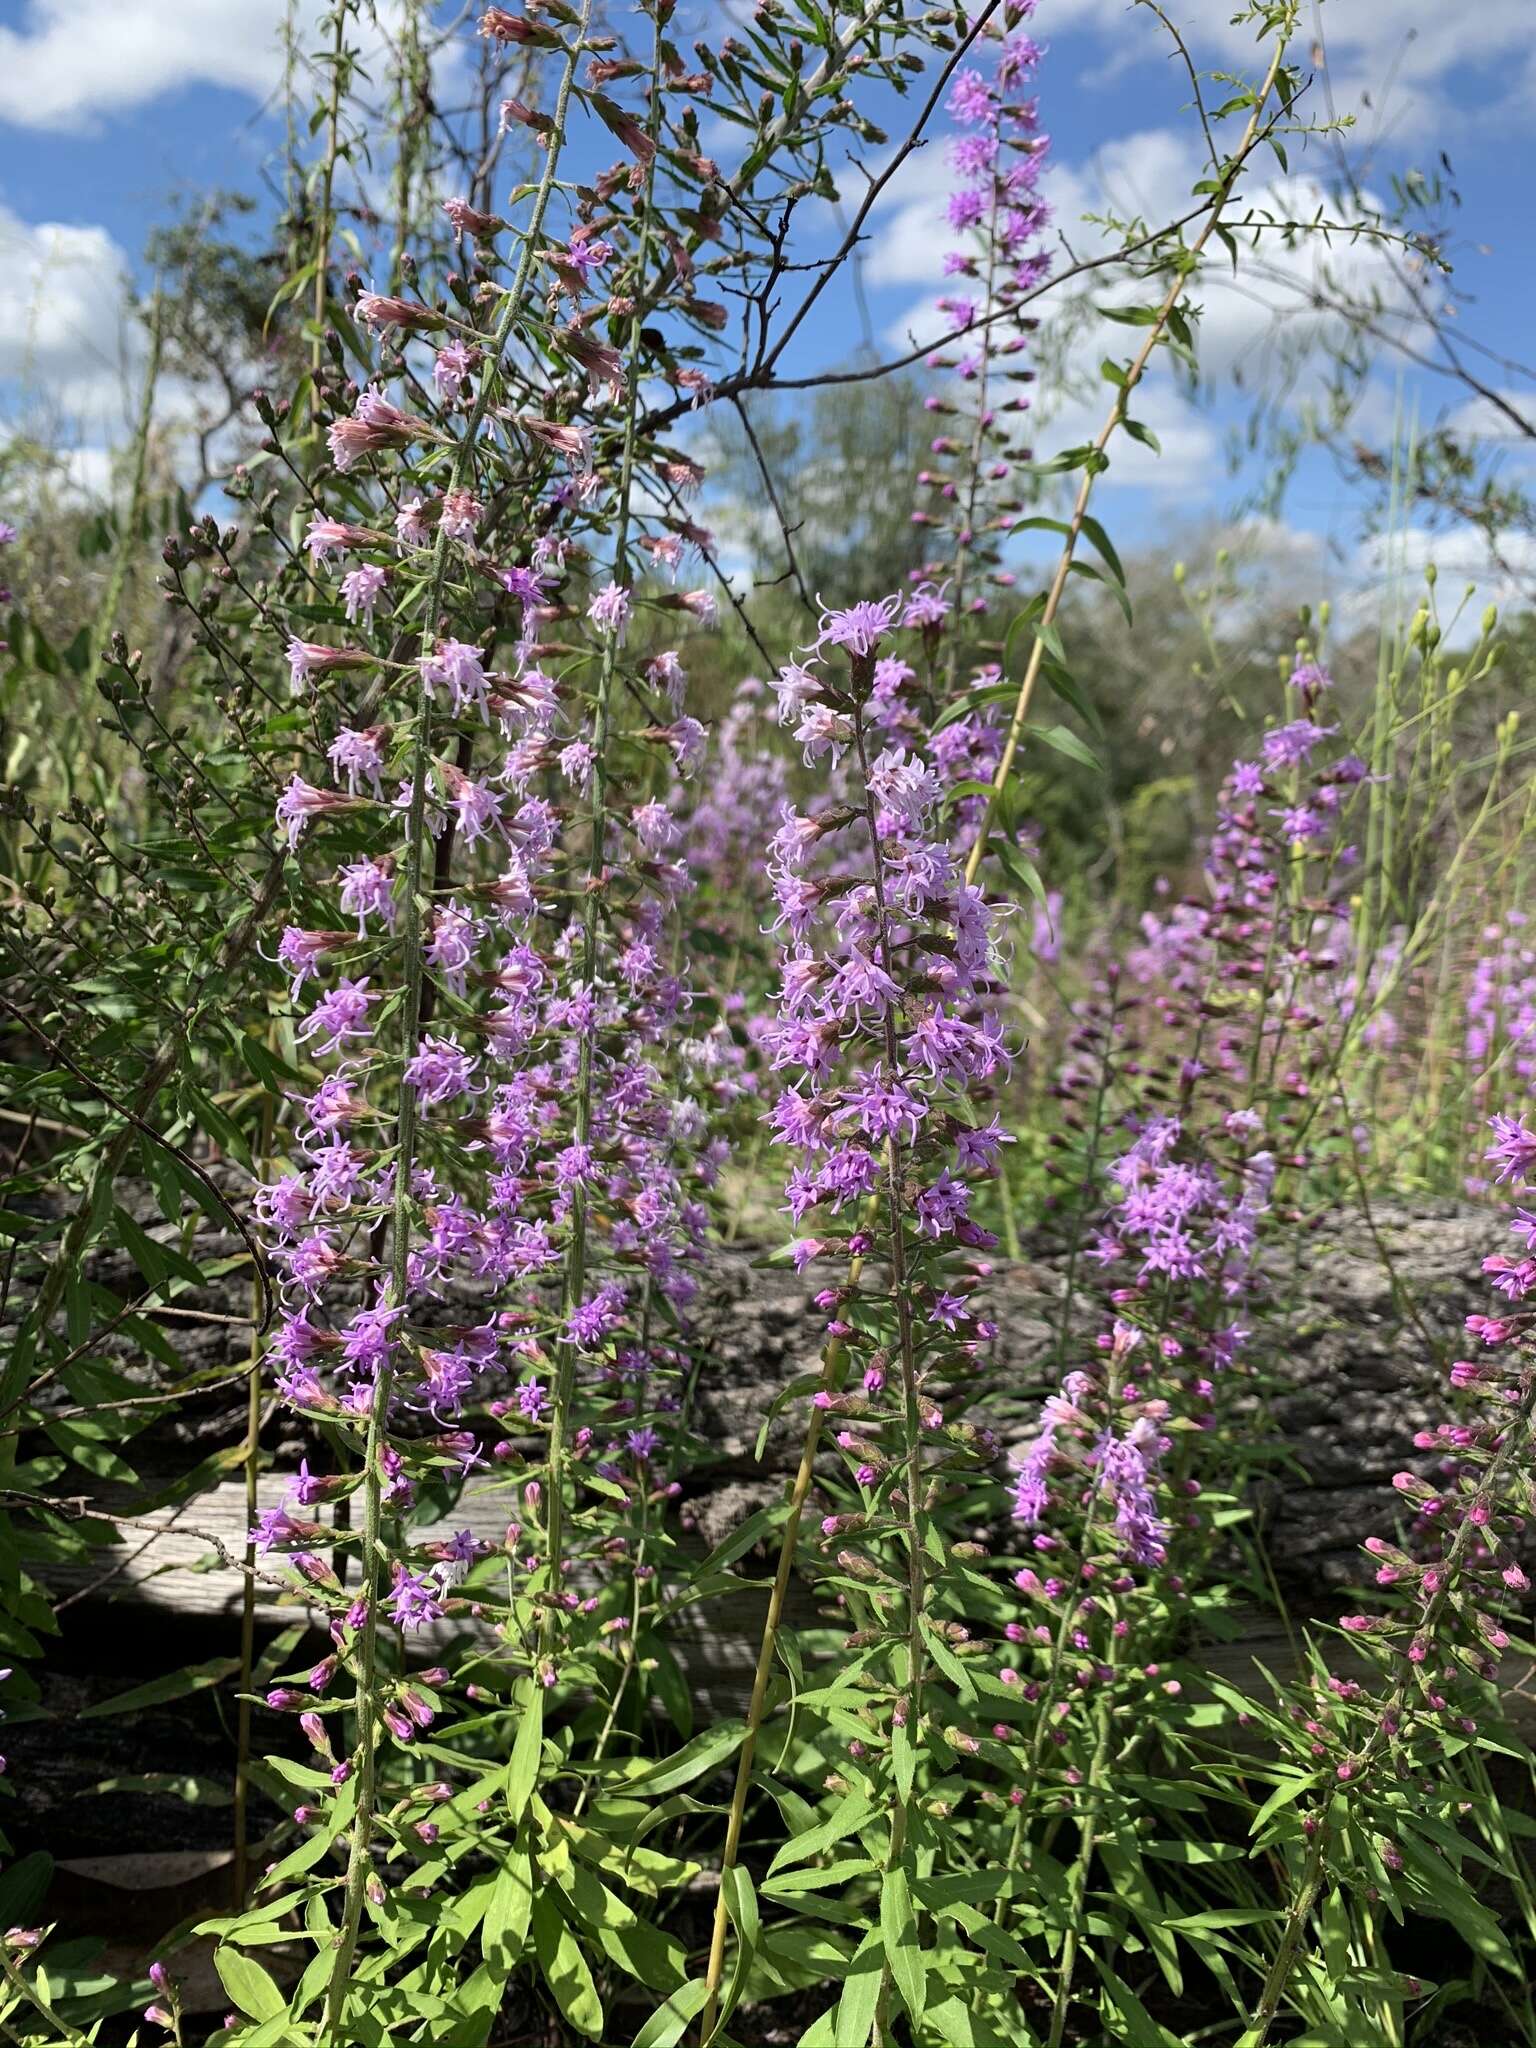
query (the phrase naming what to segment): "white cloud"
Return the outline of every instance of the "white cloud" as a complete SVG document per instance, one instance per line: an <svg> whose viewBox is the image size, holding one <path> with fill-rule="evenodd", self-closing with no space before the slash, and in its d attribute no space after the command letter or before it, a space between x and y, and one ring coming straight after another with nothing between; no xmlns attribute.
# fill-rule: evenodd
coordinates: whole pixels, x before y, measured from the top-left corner
<svg viewBox="0 0 1536 2048"><path fill-rule="evenodd" d="M0 299L0 383L12 397L12 411L41 397L75 417L85 413L95 421L120 410L129 350L123 315L126 256L104 228L46 223L31 225L0 205L0 260L8 285Z"/></svg>
<svg viewBox="0 0 1536 2048"><path fill-rule="evenodd" d="M1306 64L1314 20L1320 31L1335 108L1358 113L1360 133L1373 133L1383 121L1395 131L1442 115L1452 105L1448 82L1459 73L1482 72L1495 88L1478 115L1481 120L1528 116L1536 94L1536 57L1529 0L1476 0L1476 5L1456 6L1449 0L1322 0L1317 10L1305 10L1296 55ZM1166 33L1150 11L1119 0L1079 0L1071 26L1097 27L1112 39L1114 54L1106 70L1113 75L1171 48ZM1183 0L1175 15L1200 61L1216 57L1252 70L1255 49L1252 24L1234 20L1233 0Z"/></svg>
<svg viewBox="0 0 1536 2048"><path fill-rule="evenodd" d="M0 121L31 129L75 130L187 87L223 87L263 101L279 86L283 72L282 32L288 0L104 0L23 0L21 26L0 26ZM350 25L349 40L359 48L364 69L379 77L378 58L400 17L400 0L384 0ZM312 50L325 0L298 0L295 29L301 53ZM433 64L440 78L462 64L465 38L452 38Z"/></svg>
<svg viewBox="0 0 1536 2048"><path fill-rule="evenodd" d="M1492 603L1502 610L1528 605L1536 588L1536 536L1514 532L1489 536L1476 527L1460 526L1441 530L1415 527L1373 537L1362 543L1356 558L1356 609L1407 619L1425 598L1424 570L1430 563L1436 567L1435 603L1442 628L1456 645L1464 644L1477 635L1485 607Z"/></svg>
<svg viewBox="0 0 1536 2048"><path fill-rule="evenodd" d="M1478 396L1456 408L1445 421L1446 428L1460 437L1514 449L1536 460L1536 443L1492 398ZM1502 388L1497 395L1525 421L1536 425L1536 393L1527 386Z"/></svg>
<svg viewBox="0 0 1536 2048"><path fill-rule="evenodd" d="M87 119L149 102L165 93L187 85L223 86L263 98L282 73L279 39L284 0L111 0L29 0L21 28L0 27L0 119L30 128L71 128Z"/></svg>
<svg viewBox="0 0 1536 2048"><path fill-rule="evenodd" d="M1110 467L1102 474L1098 488L1138 487L1182 499L1205 495L1224 469L1219 433L1164 376L1149 377L1140 388L1133 408L1135 417L1157 435L1158 451L1121 432L1109 448ZM1060 451L1094 440L1102 426L1108 410L1108 389L1103 398L1084 392L1052 406L1042 419L1035 443L1035 457L1043 460ZM1078 478L1068 478L1075 490Z"/></svg>
<svg viewBox="0 0 1536 2048"><path fill-rule="evenodd" d="M1235 279L1225 250L1212 243L1189 298L1199 309L1198 352L1203 378L1218 385L1238 375L1250 389L1280 375L1282 346L1305 355L1307 346L1344 335L1343 318L1328 306L1345 276L1351 297L1368 298L1377 317L1407 336L1417 315L1385 252L1368 242L1328 245L1320 236L1240 229L1241 205L1231 215L1242 256ZM1054 212L1058 272L1118 248L1120 237L1097 223L1104 216L1158 226L1190 210L1192 187L1204 170L1198 136L1186 130L1155 128L1114 139L1084 163L1051 165L1041 187ZM881 201L865 269L871 286L925 286L927 291L888 325L885 339L894 348L928 347L947 330L935 297L945 251L956 242L944 212L954 181L944 150L936 147L903 164ZM1121 436L1106 483L1136 483L1169 494L1211 481L1223 468L1218 432L1174 383L1161 354L1154 358L1133 408L1162 442L1163 456ZM1089 397L1072 394L1052 408L1040 436L1039 455L1094 436L1105 414L1108 394L1095 387ZM1252 190L1252 219L1310 222L1323 206L1322 188L1300 173ZM1080 302L1070 327L1069 360L1094 367L1105 354L1123 360L1139 338L1137 331L1093 316ZM1145 301L1149 287L1112 268L1087 280L1088 305ZM1286 366L1294 405L1321 392L1325 358ZM1047 295L1037 306L1047 320L1064 318L1071 298L1085 289L1065 279L1061 301Z"/></svg>
<svg viewBox="0 0 1536 2048"><path fill-rule="evenodd" d="M116 461L131 437L147 366L147 337L129 302L127 257L104 227L26 222L0 204L0 258L9 286L0 297L0 435L23 435L54 453L57 479L87 496L105 496L114 480ZM155 426L170 450L179 451L192 431L223 414L224 393L163 372L155 392Z"/></svg>

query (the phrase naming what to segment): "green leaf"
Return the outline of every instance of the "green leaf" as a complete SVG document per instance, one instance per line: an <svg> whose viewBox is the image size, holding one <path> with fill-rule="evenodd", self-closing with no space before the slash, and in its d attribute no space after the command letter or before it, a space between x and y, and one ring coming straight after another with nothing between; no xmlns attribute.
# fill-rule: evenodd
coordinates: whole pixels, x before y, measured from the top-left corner
<svg viewBox="0 0 1536 2048"><path fill-rule="evenodd" d="M970 1675L954 1653L945 1637L925 1619L923 1623L923 1633L935 1662L950 1680L962 1701L969 1702L976 1698L975 1688Z"/></svg>
<svg viewBox="0 0 1536 2048"><path fill-rule="evenodd" d="M268 1092L280 1098L292 1084L299 1082L302 1078L298 1070L290 1066L251 1034L244 1034L239 1041L239 1049L242 1057L252 1074Z"/></svg>
<svg viewBox="0 0 1536 2048"><path fill-rule="evenodd" d="M261 1884L263 1888L286 1883L316 1867L323 1861L338 1838L350 1825L356 1807L358 1779L355 1773L341 1789L340 1793L331 1804L323 1826L319 1826L291 1853L262 1877Z"/></svg>
<svg viewBox="0 0 1536 2048"><path fill-rule="evenodd" d="M114 1777L98 1782L93 1789L98 1795L116 1792L135 1792L151 1795L176 1797L191 1805L222 1807L233 1804L233 1794L227 1786L215 1780L197 1776L161 1773Z"/></svg>
<svg viewBox="0 0 1536 2048"><path fill-rule="evenodd" d="M1041 741L1058 753L1087 767L1100 774L1104 773L1102 764L1090 748L1067 727L1059 724L1047 728L1033 727L1026 728L1029 736Z"/></svg>
<svg viewBox="0 0 1536 2048"><path fill-rule="evenodd" d="M904 1802L910 1800L915 1775L916 1753L911 1732L905 1717L893 1723L891 1730L891 1756L893 1772L899 1795Z"/></svg>
<svg viewBox="0 0 1536 2048"><path fill-rule="evenodd" d="M515 1848L497 1875L481 1929L481 1952L487 1962L509 1970L518 1961L526 1944L533 1904L533 1861L525 1849Z"/></svg>
<svg viewBox="0 0 1536 2048"><path fill-rule="evenodd" d="M200 1269L175 1246L155 1240L121 1206L114 1209L114 1223L121 1242L150 1286L158 1287L169 1277L181 1278L194 1285L202 1284L205 1277Z"/></svg>
<svg viewBox="0 0 1536 2048"><path fill-rule="evenodd" d="M1316 1777L1308 1774L1282 1780L1259 1809L1250 1825L1250 1833L1256 1835L1260 1833L1267 1821L1283 1807L1297 1800L1316 1784Z"/></svg>
<svg viewBox="0 0 1536 2048"><path fill-rule="evenodd" d="M859 1856L801 1869L789 1869L765 1878L763 1888L765 1894L775 1899L811 1891L834 1888L842 1890L856 1878L872 1871L875 1867L872 1857Z"/></svg>
<svg viewBox="0 0 1536 2048"><path fill-rule="evenodd" d="M1085 513L1080 517L1079 524L1081 530L1098 552L1116 581L1124 589L1126 581L1123 565L1101 522L1091 515Z"/></svg>
<svg viewBox="0 0 1536 2048"><path fill-rule="evenodd" d="M1170 1989L1176 1997L1182 1993L1182 1976L1176 1940L1166 1927L1162 1903L1128 1827L1124 1827L1114 1838L1101 1838L1097 1848L1111 1881L1111 1889L1116 1901L1127 1906L1142 1930Z"/></svg>
<svg viewBox="0 0 1536 2048"><path fill-rule="evenodd" d="M849 1792L844 1796L828 1818L813 1829L791 1838L780 1845L770 1865L769 1879L781 1869L806 1861L845 1839L866 1823L876 1810L873 1802L862 1792Z"/></svg>
<svg viewBox="0 0 1536 2048"><path fill-rule="evenodd" d="M1043 909L1047 908L1047 898L1044 885L1034 863L1012 839L999 838L989 841L988 851L997 858L1008 877L1026 890Z"/></svg>
<svg viewBox="0 0 1536 2048"><path fill-rule="evenodd" d="M838 2002L832 2038L839 2048L861 2048L868 2042L875 2020L884 1968L884 1940L880 1929L872 1929L865 1936L854 1956Z"/></svg>
<svg viewBox="0 0 1536 2048"><path fill-rule="evenodd" d="M699 1568L699 1575L704 1576L727 1567L777 1527L787 1511L787 1503L780 1503L757 1510L751 1514L712 1551Z"/></svg>
<svg viewBox="0 0 1536 2048"><path fill-rule="evenodd" d="M745 1723L737 1717L714 1724L702 1732L673 1755L639 1774L625 1780L615 1788L627 1796L653 1797L674 1790L715 1769L738 1749L745 1733Z"/></svg>
<svg viewBox="0 0 1536 2048"><path fill-rule="evenodd" d="M1048 686L1059 699L1068 705L1098 737L1104 738L1104 726L1093 705L1069 670L1063 665L1047 659L1042 664L1041 673Z"/></svg>
<svg viewBox="0 0 1536 2048"><path fill-rule="evenodd" d="M1136 307L1105 305L1096 309L1100 317L1118 324L1142 327L1150 327L1156 324L1159 316L1157 308L1148 306Z"/></svg>
<svg viewBox="0 0 1536 2048"><path fill-rule="evenodd" d="M824 1386L824 1372L816 1369L797 1375L775 1395L764 1414L755 1445L754 1459L761 1462L771 1425L790 1402Z"/></svg>
<svg viewBox="0 0 1536 2048"><path fill-rule="evenodd" d="M60 1418L45 1423L45 1432L54 1445L73 1462L97 1478L136 1484L138 1476L128 1464L98 1441L97 1428L84 1421Z"/></svg>
<svg viewBox="0 0 1536 2048"><path fill-rule="evenodd" d="M275 1981L261 1965L234 1948L220 1946L215 1950L214 1961L219 1978L234 2005L248 2017L260 2021L274 2020L287 2014L287 2003Z"/></svg>
<svg viewBox="0 0 1536 2048"><path fill-rule="evenodd" d="M53 1876L54 1860L46 1851L35 1850L8 1866L0 1876L0 1917L6 1926L31 1926L43 1916L41 1911Z"/></svg>
<svg viewBox="0 0 1536 2048"><path fill-rule="evenodd" d="M535 1898L531 1914L535 1948L543 1976L564 2017L577 2032L591 2039L601 2040L604 2020L603 2010L590 1969L552 1891L545 1889Z"/></svg>
<svg viewBox="0 0 1536 2048"><path fill-rule="evenodd" d="M694 1980L669 1995L664 2004L650 2016L633 2040L632 2048L675 2048L695 2016L702 2010L707 1998L707 1986L703 1980Z"/></svg>
<svg viewBox="0 0 1536 2048"><path fill-rule="evenodd" d="M738 1944L729 1982L715 2033L721 2029L740 2000L757 1955L761 1932L761 1919L757 1897L749 1873L737 1864L725 1874L723 1886L726 1906L738 1936Z"/></svg>
<svg viewBox="0 0 1536 2048"><path fill-rule="evenodd" d="M926 2001L926 1973L905 1871L898 1867L885 1872L882 1881L880 1904L880 1930L893 1980L915 2027L921 2022Z"/></svg>
<svg viewBox="0 0 1536 2048"><path fill-rule="evenodd" d="M1124 2024L1124 2040L1133 2048L1188 2048L1178 2038L1158 2023L1120 1977L1118 1971L1111 1962L1104 1960L1090 1950L1090 1957L1111 2000L1117 2009Z"/></svg>
<svg viewBox="0 0 1536 2048"><path fill-rule="evenodd" d="M542 1753L543 1687L534 1679L520 1680L521 1710L517 1732L507 1770L506 1795L508 1809L514 1822L521 1820L537 1780Z"/></svg>
<svg viewBox="0 0 1536 2048"><path fill-rule="evenodd" d="M79 1710L79 1718L93 1718L120 1714L163 1703L220 1684L240 1671L240 1661L237 1656L212 1660L200 1665L187 1667L107 1700Z"/></svg>
<svg viewBox="0 0 1536 2048"><path fill-rule="evenodd" d="M1130 601L1125 591L1113 578L1091 563L1075 560L1070 565L1071 574L1093 581L1108 590L1124 617L1128 626L1134 626L1134 617Z"/></svg>

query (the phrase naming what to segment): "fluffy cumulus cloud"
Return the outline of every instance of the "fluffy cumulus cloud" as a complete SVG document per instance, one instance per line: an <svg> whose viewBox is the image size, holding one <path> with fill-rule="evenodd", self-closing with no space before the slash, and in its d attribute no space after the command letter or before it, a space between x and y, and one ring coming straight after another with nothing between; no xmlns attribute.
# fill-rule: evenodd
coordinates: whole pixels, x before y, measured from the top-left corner
<svg viewBox="0 0 1536 2048"><path fill-rule="evenodd" d="M129 301L127 256L102 226L27 222L0 204L0 259L8 284L0 299L0 442L17 433L51 450L57 460L56 477L88 497L102 496L111 487L119 454L130 440L147 367L147 336ZM156 392L156 424L173 449L195 428L222 411L223 393L162 373Z"/></svg>
<svg viewBox="0 0 1536 2048"><path fill-rule="evenodd" d="M1370 126L1382 122L1398 132L1459 106L1452 92L1456 85L1480 87L1484 118L1525 123L1536 100L1536 52L1530 0L1477 0L1474 6L1456 6L1449 0L1324 0L1318 11L1306 10L1319 30L1334 100L1341 107L1360 105L1362 94L1371 95ZM1168 47L1166 33L1149 10L1126 7L1125 0L1077 0L1071 26L1101 30L1107 55L1100 71L1114 73L1144 62ZM1233 0L1183 0L1175 13L1199 60L1222 59L1250 69L1254 51L1252 25L1234 21Z"/></svg>
<svg viewBox="0 0 1536 2048"><path fill-rule="evenodd" d="M102 227L27 222L0 205L0 258L8 285L0 297L0 433L22 430L56 451L63 479L88 496L99 495L110 482L113 449L124 441L142 371L142 339L127 315L125 292L126 257Z"/></svg>
<svg viewBox="0 0 1536 2048"><path fill-rule="evenodd" d="M21 8L19 26L0 26L0 119L32 128L71 128L153 100L185 86L223 86L263 98L281 74L280 34L284 0L114 0L104 7L98 0L31 0Z"/></svg>
<svg viewBox="0 0 1536 2048"><path fill-rule="evenodd" d="M1467 439L1500 446L1525 463L1536 462L1536 388L1529 382L1506 386L1466 401L1449 415L1444 423L1451 431Z"/></svg>
<svg viewBox="0 0 1536 2048"><path fill-rule="evenodd" d="M1328 240L1305 227L1328 213L1321 186L1304 172L1256 185L1228 218L1246 248L1236 279L1224 250L1213 244L1190 300L1198 308L1201 373L1216 389L1239 377L1250 389L1286 369L1296 403L1317 392L1326 358L1315 346L1343 336L1344 320L1335 308L1343 279L1352 300L1368 299L1382 328L1410 339L1418 314L1388 252L1368 241ZM1161 228L1200 204L1191 189L1206 172L1197 131L1159 127L1117 138L1080 163L1052 165L1042 187L1054 211L1057 274L1118 249L1120 234L1100 224L1106 217ZM866 260L866 279L872 287L918 293L886 327L886 343L899 349L929 346L946 328L936 304L943 254L953 241L944 210L953 179L943 147L933 147L901 166L882 199ZM1220 436L1209 415L1176 385L1161 354L1155 358L1134 409L1163 443L1163 456L1122 440L1107 480L1182 495L1200 475L1210 479L1220 472ZM1085 314L1084 292L1093 306L1146 300L1148 287L1110 268L1076 286L1069 276L1039 303L1048 322L1076 296L1068 357L1093 366L1106 354L1123 359L1137 338L1135 330ZM1055 402L1041 422L1040 453L1092 437L1103 417L1106 394L1096 389ZM1293 231L1271 223L1303 223Z"/></svg>
<svg viewBox="0 0 1536 2048"><path fill-rule="evenodd" d="M0 205L0 253L7 285L0 297L0 384L7 388L14 406L42 396L68 413L100 417L120 409L126 369L124 324L121 317L127 262L123 251L103 227L46 223L30 224Z"/></svg>
<svg viewBox="0 0 1536 2048"><path fill-rule="evenodd" d="M0 25L0 121L31 129L73 130L103 128L114 115L182 89L222 87L263 102L280 84L283 70L283 30L288 0L92 0L24 0L7 11L20 19ZM353 24L349 39L360 48L365 70L372 68L400 15L398 0L382 0ZM311 49L326 0L298 0L295 27L301 49ZM457 41L441 59L439 69L457 62Z"/></svg>
<svg viewBox="0 0 1536 2048"><path fill-rule="evenodd" d="M1445 528L1409 527L1371 538L1362 545L1355 560L1355 609L1405 620L1425 598L1424 570L1432 563L1437 571L1435 602L1441 625L1456 646L1475 639L1488 604L1504 609L1528 606L1536 589L1536 535L1513 532L1490 536L1470 525Z"/></svg>

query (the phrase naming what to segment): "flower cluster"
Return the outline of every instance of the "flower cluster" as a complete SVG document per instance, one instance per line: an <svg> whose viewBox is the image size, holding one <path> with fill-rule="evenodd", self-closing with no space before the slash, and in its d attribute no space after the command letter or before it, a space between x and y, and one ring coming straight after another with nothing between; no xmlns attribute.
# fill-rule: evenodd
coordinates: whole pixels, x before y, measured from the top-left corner
<svg viewBox="0 0 1536 2048"><path fill-rule="evenodd" d="M929 366L955 373L950 395L931 394L924 403L939 428L930 445L932 464L919 475L931 502L913 515L915 523L945 539L950 553L921 572L931 581L952 578L950 595L957 614L986 611L983 577L1004 588L1015 580L1000 564L997 536L1011 529L1023 508L1014 472L1029 450L1017 437L1030 403L1026 388L1034 376L1024 361L1033 324L1022 309L1051 266L1042 245L1052 213L1038 189L1049 155L1049 138L1039 131L1037 104L1026 93L1043 52L1016 23L1034 7L1013 7L1011 25L986 43L987 68L968 64L957 73L947 104L959 131L949 148L957 185L948 198L949 223L962 239L944 258L945 276L955 282L938 304L948 324L948 336L928 357Z"/></svg>

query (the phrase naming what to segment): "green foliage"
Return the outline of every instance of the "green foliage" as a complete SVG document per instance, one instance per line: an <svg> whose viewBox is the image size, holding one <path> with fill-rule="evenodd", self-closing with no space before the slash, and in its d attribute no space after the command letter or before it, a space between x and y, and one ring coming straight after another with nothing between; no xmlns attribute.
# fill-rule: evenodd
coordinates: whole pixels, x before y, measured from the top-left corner
<svg viewBox="0 0 1536 2048"><path fill-rule="evenodd" d="M1021 1629L1017 1577L1042 1565L1009 1517L1009 1481L986 1431L1038 1424L1043 1386L999 1386L944 1359L944 1410L910 1479L854 1486L824 1443L815 1395L855 1399L836 1343L752 1421L804 1432L803 1483L707 1546L654 1502L592 1476L570 1540L645 1558L644 1590L602 1647L545 1670L521 1651L549 1634L548 1586L516 1570L516 1541L471 1565L442 1668L381 1630L378 1697L428 1709L386 1753L324 1669L330 1637L255 1626L274 1579L243 1541L208 1558L244 1574L245 1639L94 1698L78 1719L132 1729L161 1708L228 1718L232 1770L119 1771L94 1789L231 1814L238 1902L166 1930L172 1977L201 1943L247 2048L486 2048L520 2037L745 2048L769 2027L809 2048L1031 2048L1194 2041L1431 2044L1460 2024L1534 2042L1531 1755L1475 1656L1453 1674L1470 1710L1427 1776L1393 1768L1374 1727L1400 1679L1319 1621L1299 1642L1295 1683L1212 1677L1212 1652L1278 1612L1253 1503L1284 1476L1257 1380L1175 1436L1169 1469L1201 1513L1174 1537L1177 1571L1108 1589L1092 1466L1062 1530L1106 1631L1089 1673L1069 1627ZM280 627L342 638L348 622L302 551L314 506L374 517L370 484L323 472L319 422L376 365L336 286L338 244L405 292L451 260L431 199L451 168L490 206L496 101L525 82L493 35L476 54L486 133L434 129L431 16L408 6L388 55L402 142L381 234L351 189L369 167L354 10L325 19L310 162L289 164L279 248L264 248L245 201L219 195L155 242L166 373L216 391L194 462L159 435L148 376L142 429L108 505L72 501L46 448L12 441L0 478L26 529L0 683L5 735L0 1274L9 1347L0 1375L0 1659L18 1732L42 1714L62 1588L108 1592L127 1553L224 1481L255 1489L277 1450L248 1338L268 1321L275 1287L249 1223L283 1099L314 1084L271 953L279 895L310 926L330 901L273 833L274 795L329 739L316 700L287 693ZM1068 1370L1098 1329L1088 1254L1126 1128L1180 1100L1182 1049L1147 1021L1090 1027L1093 986L1126 973L1142 915L1194 890L1222 774L1276 718L1276 664L1323 652L1371 774L1352 801L1361 858L1320 881L1295 862L1295 932L1349 891L1351 945L1311 1078L1329 1113L1291 1112L1285 1068L1320 1042L1255 1037L1244 1099L1286 1154L1269 1255L1296 1257L1303 1221L1389 1184L1456 1192L1477 1162L1479 1121L1527 1094L1518 1021L1470 1061L1465 992L1480 930L1528 911L1530 619L1473 635L1427 600L1399 629L1342 638L1248 557L1191 540L1195 569L1122 553L1082 499L1109 459L1089 442L1033 467L1007 517L1019 585L949 643L953 694L926 699L927 740L980 712L1019 725L1013 775L960 779L946 797L1019 933L1007 1000L1029 1043L1003 1104L1012 1144L986 1218L1012 1254L1046 1243L1064 1280L1051 1364ZM817 609L908 586L926 554L909 512L928 431L915 376L878 377L867 347L849 378L790 408L764 379L710 416L722 541L755 577L692 679L700 716L731 715L742 675L802 649ZM714 118L742 134L727 240L702 173L672 238L724 292L757 274L765 209L829 199L828 123L879 146L881 120L969 30L965 14L893 8L856 35L845 11L793 0L704 55ZM727 854L707 876L687 936L693 1001L722 1063L718 1127L738 1142L718 1229L776 1213L746 1018L769 991L763 887ZM1 2028L12 2040L77 2048L154 1995L178 2044L194 2016L51 1921L64 1891L38 1849L0 1869ZM1126 435L1157 444L1123 409L1142 337L1198 372L1199 325L1161 289L1190 271L1185 241L1135 235L1146 304L1097 304L1128 346L1094 371ZM708 1705L685 1658L725 1602L759 1622L777 1556L811 1603L809 1625L767 1629L758 1687L738 1715ZM639 331L657 385L703 360L708 314ZM516 1474L468 1477L445 1448L414 1532ZM1433 496L1475 495L1477 468L1445 434L1413 457ZM1262 988L1206 989L1207 1020L1240 1038L1287 971L1268 963ZM315 1719L308 1752L260 1758L269 1690ZM379 1533L337 1522L323 1575L413 1534L408 1515ZM886 1341L884 1285L838 1298L857 1347ZM224 1319L240 1303L234 1364L196 1363L186 1333ZM1338 1775L1338 1698L1378 1769L1356 1784ZM193 509L232 448L228 525ZM262 354L285 400L253 412L243 373ZM572 33L569 8L530 12L535 53ZM1241 81L1210 119L1242 122L1264 102ZM618 149L637 150L615 100L589 102ZM599 413L599 486L610 489L621 441ZM676 163L699 153L693 108L665 138ZM179 1429L184 1458L169 1479L144 1454ZM681 1490L713 1456L686 1423ZM1060 609L1035 569L1064 540ZM343 818L332 851L369 850L369 827ZM790 750L762 786L792 792L804 777ZM1228 1312L1214 1288L1197 1306L1206 1338ZM1167 1334L1151 1289L1125 1311ZM1250 10L1271 34L1296 26L1285 6ZM392 1803L377 1832L364 1808L382 1779ZM1394 220L1446 198L1404 188ZM531 510L493 506L503 540Z"/></svg>

